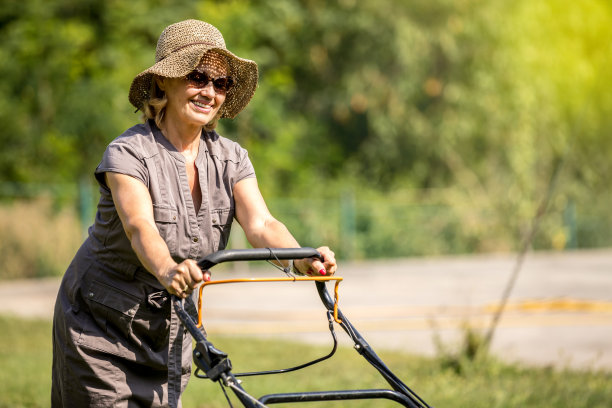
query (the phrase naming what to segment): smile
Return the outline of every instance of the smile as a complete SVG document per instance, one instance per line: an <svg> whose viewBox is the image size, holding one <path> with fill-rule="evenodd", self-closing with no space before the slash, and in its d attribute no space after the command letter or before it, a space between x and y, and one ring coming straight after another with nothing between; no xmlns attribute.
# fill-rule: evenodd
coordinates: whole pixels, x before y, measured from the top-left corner
<svg viewBox="0 0 612 408"><path fill-rule="evenodd" d="M195 106L201 109L212 109L214 108L210 105L205 104L200 102L195 101L191 101Z"/></svg>

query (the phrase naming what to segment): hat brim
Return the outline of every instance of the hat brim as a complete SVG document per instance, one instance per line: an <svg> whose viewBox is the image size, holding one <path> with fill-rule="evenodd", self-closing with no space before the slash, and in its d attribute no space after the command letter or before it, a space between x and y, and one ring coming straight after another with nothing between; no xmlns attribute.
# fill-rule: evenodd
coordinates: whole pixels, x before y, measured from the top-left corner
<svg viewBox="0 0 612 408"><path fill-rule="evenodd" d="M144 102L148 99L152 80L155 75L170 78L177 78L184 77L196 68L204 54L211 50L225 56L229 65L229 74L234 80L234 84L227 94L226 99L220 110L220 118L233 118L248 105L255 92L258 80L258 65L253 61L241 58L225 49L199 44L195 44L172 53L135 77L130 87L129 98L130 103L138 109L143 109Z"/></svg>

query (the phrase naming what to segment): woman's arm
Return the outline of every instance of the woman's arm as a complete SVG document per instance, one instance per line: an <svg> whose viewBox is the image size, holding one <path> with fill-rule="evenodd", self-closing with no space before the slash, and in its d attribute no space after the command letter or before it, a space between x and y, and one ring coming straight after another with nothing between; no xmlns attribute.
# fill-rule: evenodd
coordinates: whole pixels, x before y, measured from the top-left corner
<svg viewBox="0 0 612 408"><path fill-rule="evenodd" d="M135 178L122 174L107 172L104 177L111 191L114 203L125 231L134 251L145 268L156 277L171 294L186 297L193 289L198 282L211 279L208 273L203 274L195 261L187 260L179 264L173 260L166 244L158 232L153 215L153 206L149 192L144 184Z"/></svg>
<svg viewBox="0 0 612 408"><path fill-rule="evenodd" d="M254 247L260 247L294 248L301 247L285 226L271 215L260 192L256 178L248 178L240 181L234 186L234 197L236 209L236 218L245 232L247 240ZM314 258L296 260L294 265L300 272L311 275L313 274L330 275L334 274L337 268L334 253L327 247L319 247L319 251L324 258L324 263Z"/></svg>

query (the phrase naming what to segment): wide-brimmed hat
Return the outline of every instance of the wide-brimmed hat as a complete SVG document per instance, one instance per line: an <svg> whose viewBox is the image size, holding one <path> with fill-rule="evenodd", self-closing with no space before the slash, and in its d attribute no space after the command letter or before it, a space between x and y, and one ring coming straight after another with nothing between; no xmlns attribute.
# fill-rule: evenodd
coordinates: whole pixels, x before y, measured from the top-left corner
<svg viewBox="0 0 612 408"><path fill-rule="evenodd" d="M163 31L158 40L154 65L137 75L130 86L129 101L138 109L143 109L144 102L148 99L152 81L154 75L171 78L179 78L185 76L195 69L204 54L211 50L226 57L229 67L229 75L234 79L234 84L227 93L226 99L220 110L221 117L234 118L249 102L253 96L257 86L258 76L257 64L253 61L237 57L231 52L227 50L224 39L220 31L210 24L199 20L190 19L170 25Z"/></svg>

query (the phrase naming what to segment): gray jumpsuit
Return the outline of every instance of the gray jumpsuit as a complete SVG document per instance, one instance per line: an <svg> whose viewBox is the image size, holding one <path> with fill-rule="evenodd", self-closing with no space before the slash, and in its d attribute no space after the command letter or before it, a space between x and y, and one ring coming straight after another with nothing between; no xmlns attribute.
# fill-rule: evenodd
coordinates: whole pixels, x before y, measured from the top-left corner
<svg viewBox="0 0 612 408"><path fill-rule="evenodd" d="M142 267L125 233L104 178L104 172L114 172L132 176L146 185L151 195L156 226L175 260L197 259L226 246L234 213L233 187L237 181L256 176L246 151L236 143L211 132L203 131L196 163L202 195L202 204L196 215L189 187L184 157L165 139L153 121L129 129L109 145L95 174L100 186L100 197L95 222L90 228L88 237L80 248L64 275L55 306L53 334L52 407L181 407L180 396L188 381L191 369L191 338L181 325L170 303L169 294L157 280ZM188 299L188 307L194 312L193 299Z"/></svg>

